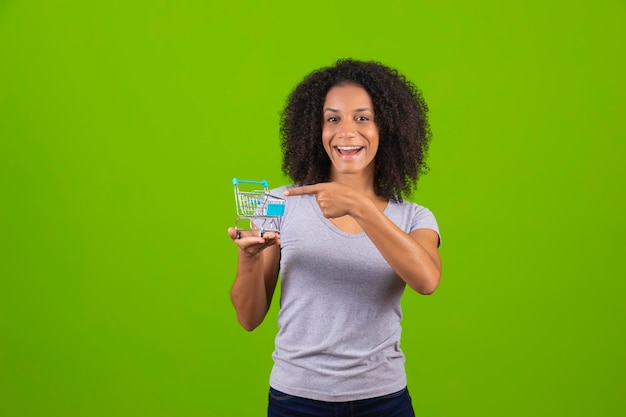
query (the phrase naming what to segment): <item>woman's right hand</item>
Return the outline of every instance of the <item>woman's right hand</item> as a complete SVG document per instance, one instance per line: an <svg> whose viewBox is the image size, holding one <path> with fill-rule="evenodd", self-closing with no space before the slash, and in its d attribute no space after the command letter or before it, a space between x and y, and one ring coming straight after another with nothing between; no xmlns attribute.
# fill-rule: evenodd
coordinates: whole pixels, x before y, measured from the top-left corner
<svg viewBox="0 0 626 417"><path fill-rule="evenodd" d="M240 237L238 238L238 233L235 228L231 227L228 230L228 235L239 248L241 250L246 254L252 256L259 254L266 248L276 245L280 245L280 234L273 232L264 232L262 237L255 235L250 231L239 231Z"/></svg>

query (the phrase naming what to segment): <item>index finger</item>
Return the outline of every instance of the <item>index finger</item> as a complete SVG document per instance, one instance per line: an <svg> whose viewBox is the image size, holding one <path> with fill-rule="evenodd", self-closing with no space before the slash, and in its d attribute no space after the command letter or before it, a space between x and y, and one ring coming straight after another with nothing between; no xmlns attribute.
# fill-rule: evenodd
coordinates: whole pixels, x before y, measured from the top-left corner
<svg viewBox="0 0 626 417"><path fill-rule="evenodd" d="M309 185L297 187L290 188L284 191L284 195L287 196L293 196L310 194L314 194L319 191L320 188L318 183L313 185Z"/></svg>

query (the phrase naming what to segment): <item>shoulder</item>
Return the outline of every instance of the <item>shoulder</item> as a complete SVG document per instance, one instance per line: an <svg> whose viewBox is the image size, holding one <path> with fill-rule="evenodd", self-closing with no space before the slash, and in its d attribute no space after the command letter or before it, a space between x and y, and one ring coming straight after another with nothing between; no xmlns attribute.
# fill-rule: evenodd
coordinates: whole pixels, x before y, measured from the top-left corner
<svg viewBox="0 0 626 417"><path fill-rule="evenodd" d="M416 229L421 229L423 228L435 230L439 234L439 226L435 216L430 209L417 203L405 200L398 202L390 201L387 213L390 219L391 219L408 233Z"/></svg>
<svg viewBox="0 0 626 417"><path fill-rule="evenodd" d="M434 217L434 215L430 209L415 202L404 200L397 202L390 200L389 204L391 208L405 214L410 216L427 217Z"/></svg>

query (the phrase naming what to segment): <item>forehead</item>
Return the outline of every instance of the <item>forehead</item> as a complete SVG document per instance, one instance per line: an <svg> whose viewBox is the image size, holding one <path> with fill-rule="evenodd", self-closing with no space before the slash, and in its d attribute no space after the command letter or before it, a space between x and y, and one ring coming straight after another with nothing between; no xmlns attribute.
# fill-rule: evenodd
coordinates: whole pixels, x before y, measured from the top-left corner
<svg viewBox="0 0 626 417"><path fill-rule="evenodd" d="M357 84L351 83L343 83L333 87L327 92L325 100L325 105L352 105L358 103L360 107L366 106L372 108L372 100L370 96L364 88Z"/></svg>

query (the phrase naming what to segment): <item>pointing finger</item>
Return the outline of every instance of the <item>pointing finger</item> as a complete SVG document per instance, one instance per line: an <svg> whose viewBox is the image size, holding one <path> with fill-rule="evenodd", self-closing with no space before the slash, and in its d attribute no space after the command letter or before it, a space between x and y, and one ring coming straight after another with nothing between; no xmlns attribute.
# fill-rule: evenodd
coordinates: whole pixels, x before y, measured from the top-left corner
<svg viewBox="0 0 626 417"><path fill-rule="evenodd" d="M284 191L284 195L287 196L293 196L310 194L314 194L319 191L319 187L316 185L306 185L308 186L295 187Z"/></svg>

